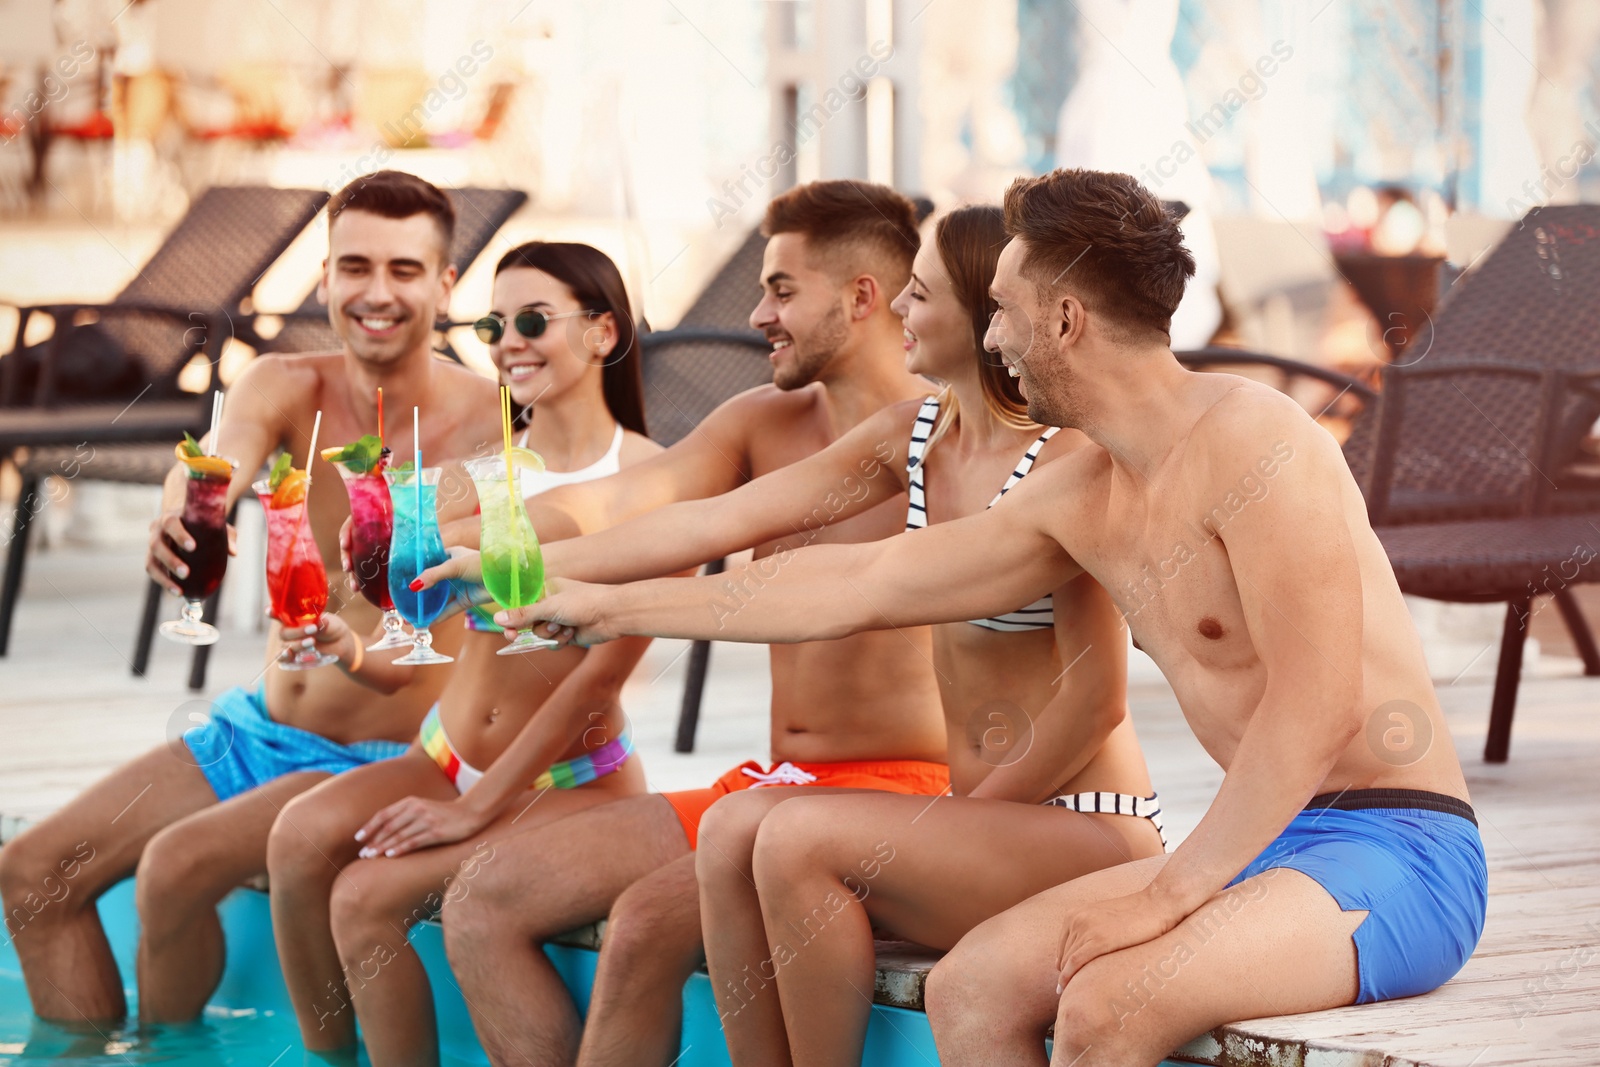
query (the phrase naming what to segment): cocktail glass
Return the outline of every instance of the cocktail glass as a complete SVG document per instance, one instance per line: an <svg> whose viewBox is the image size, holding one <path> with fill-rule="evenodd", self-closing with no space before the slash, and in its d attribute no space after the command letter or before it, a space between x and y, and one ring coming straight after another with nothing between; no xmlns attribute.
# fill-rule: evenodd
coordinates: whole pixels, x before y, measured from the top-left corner
<svg viewBox="0 0 1600 1067"><path fill-rule="evenodd" d="M390 596L400 615L413 626L413 650L392 662L399 664L431 664L452 662L453 658L433 651L430 625L444 611L452 596L452 587L447 581L416 593L409 587L422 571L445 562L448 557L442 543L436 517L436 493L442 468L426 467L419 472L413 469L384 471L393 510L393 531L389 554L388 583Z"/></svg>
<svg viewBox="0 0 1600 1067"><path fill-rule="evenodd" d="M353 575L358 589L367 600L382 611L384 636L365 650L371 652L413 646L413 640L403 631L403 623L389 590L388 573L394 518L389 488L381 472L375 471L364 473L353 471L341 463L335 462L349 497L352 517L350 550Z"/></svg>
<svg viewBox="0 0 1600 1067"><path fill-rule="evenodd" d="M179 619L166 622L159 629L163 636L176 642L192 645L211 645L220 638L219 630L202 619L204 602L217 591L224 576L228 559L227 512L227 494L235 464L228 460L229 474L201 474L192 470L186 480L185 502L181 521L196 546L186 553L167 537L167 545L187 566L187 576L174 579L185 600Z"/></svg>
<svg viewBox="0 0 1600 1067"><path fill-rule="evenodd" d="M513 609L529 606L541 599L544 589L544 567L539 543L517 486L516 469L508 474L503 454L469 460L465 466L476 487L481 511L480 557L483 585L502 608ZM518 630L515 640L497 652L502 656L558 647L560 642L538 637L530 627Z"/></svg>
<svg viewBox="0 0 1600 1067"><path fill-rule="evenodd" d="M252 485L265 510L267 528L266 577L272 617L287 627L311 627L317 624L326 608L329 591L327 574L307 516L307 502L303 495L291 503L274 504L275 494L268 481L262 480ZM337 657L318 651L313 647L286 646L276 662L283 670L302 670L338 663Z"/></svg>

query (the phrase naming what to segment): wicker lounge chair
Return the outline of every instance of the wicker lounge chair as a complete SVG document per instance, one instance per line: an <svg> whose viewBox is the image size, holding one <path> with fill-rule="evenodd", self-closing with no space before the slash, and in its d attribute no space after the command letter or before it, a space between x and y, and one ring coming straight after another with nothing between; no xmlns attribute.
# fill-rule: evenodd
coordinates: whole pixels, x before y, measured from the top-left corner
<svg viewBox="0 0 1600 1067"><path fill-rule="evenodd" d="M1557 415L1597 379L1593 374L1577 376L1511 364L1457 362L1387 370L1368 507L1403 592L1451 602L1503 602L1507 604L1484 757L1489 763L1506 761L1530 611L1535 596L1551 594L1573 634L1588 674L1600 674L1600 657L1571 593L1572 584L1600 581L1600 513L1564 513L1563 491L1551 476L1568 438ZM1393 498L1408 491L1412 499L1449 498L1452 515L1477 507L1478 517L1427 523L1387 524Z"/></svg>
<svg viewBox="0 0 1600 1067"><path fill-rule="evenodd" d="M205 391L198 395L179 389L178 376L197 355L206 359L211 377L224 343L246 319L245 302L258 278L280 256L328 197L320 190L236 186L212 188L201 195L132 282L110 304L65 303L21 308L12 352L0 363L0 457L17 463L22 482L0 598L0 656L5 653L24 568L31 520L43 503L38 487L46 476L157 484L171 467L171 444L184 432L202 432L209 407ZM29 347L23 343L33 316L50 316L55 330L49 342Z"/></svg>

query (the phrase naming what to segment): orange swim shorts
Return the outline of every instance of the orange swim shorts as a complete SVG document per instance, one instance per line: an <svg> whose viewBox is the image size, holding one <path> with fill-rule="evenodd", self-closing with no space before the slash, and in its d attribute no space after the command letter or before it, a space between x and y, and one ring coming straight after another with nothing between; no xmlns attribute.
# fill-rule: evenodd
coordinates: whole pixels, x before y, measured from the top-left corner
<svg viewBox="0 0 1600 1067"><path fill-rule="evenodd" d="M903 794L932 796L947 793L950 787L948 768L945 764L910 759L902 760L795 763L786 761L766 769L758 761L748 761L724 774L711 787L661 794L675 810L692 849L697 847L699 821L714 802L727 794L751 788L796 787L807 786L874 790Z"/></svg>

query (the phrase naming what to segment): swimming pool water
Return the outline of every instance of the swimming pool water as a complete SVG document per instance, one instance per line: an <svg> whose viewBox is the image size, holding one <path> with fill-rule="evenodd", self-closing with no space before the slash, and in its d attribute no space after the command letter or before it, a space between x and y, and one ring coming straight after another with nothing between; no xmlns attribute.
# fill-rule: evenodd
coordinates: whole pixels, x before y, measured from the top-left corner
<svg viewBox="0 0 1600 1067"><path fill-rule="evenodd" d="M242 889L230 894L220 909L227 946L227 961L221 985L202 1019L192 1024L141 1029L135 1026L74 1031L34 1018L15 953L8 938L0 946L0 1067L38 1067L65 1062L84 1067L308 1067L326 1062L302 1048L277 961L267 898L264 893ZM486 1067L487 1061L477 1040L464 1002L449 970L438 925L424 922L411 931L411 940L428 972L435 997L444 1067ZM873 1009L862 1063L878 1067L928 1067L939 1062L925 1014L877 1004ZM686 988L682 1051L675 1067L729 1067L708 977L697 973ZM133 974L137 924L131 879L109 890L98 903L101 917L126 984ZM596 957L590 950L553 946L546 952L577 1000L580 1012L586 1012ZM130 1011L136 1011L135 991L128 988Z"/></svg>

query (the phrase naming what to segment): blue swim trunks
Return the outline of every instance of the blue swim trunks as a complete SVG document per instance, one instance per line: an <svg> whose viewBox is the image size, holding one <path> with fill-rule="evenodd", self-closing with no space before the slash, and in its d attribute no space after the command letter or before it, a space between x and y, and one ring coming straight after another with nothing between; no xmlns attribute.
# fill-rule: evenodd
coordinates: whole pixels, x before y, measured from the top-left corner
<svg viewBox="0 0 1600 1067"><path fill-rule="evenodd" d="M209 721L185 731L182 739L221 802L282 776L301 771L320 771L333 774L405 753L408 743L385 740L368 740L344 745L308 731L274 721L267 712L262 685L252 691L237 686L218 695L211 704Z"/></svg>
<svg viewBox="0 0 1600 1067"><path fill-rule="evenodd" d="M1359 1004L1410 996L1435 989L1457 973L1474 951L1484 927L1488 874L1483 846L1472 807L1456 798L1425 791L1394 789L1366 789L1316 796L1273 843L1229 885L1277 867L1298 870L1323 886L1344 911L1364 910L1369 913L1352 935L1358 954Z"/></svg>

